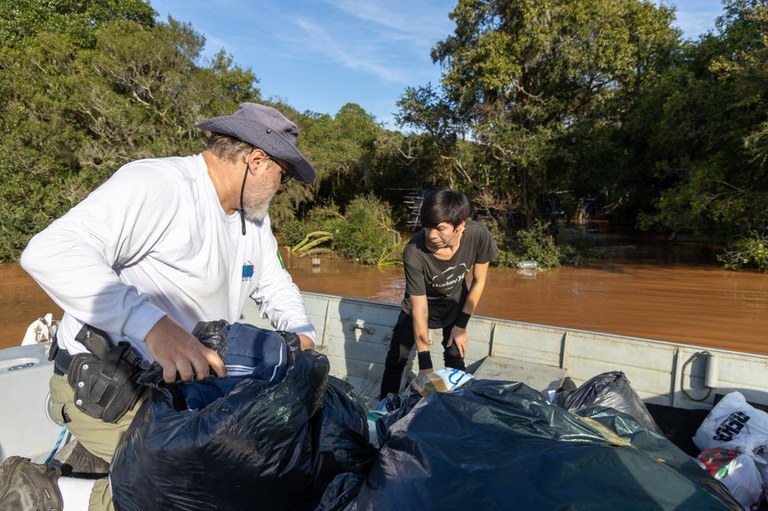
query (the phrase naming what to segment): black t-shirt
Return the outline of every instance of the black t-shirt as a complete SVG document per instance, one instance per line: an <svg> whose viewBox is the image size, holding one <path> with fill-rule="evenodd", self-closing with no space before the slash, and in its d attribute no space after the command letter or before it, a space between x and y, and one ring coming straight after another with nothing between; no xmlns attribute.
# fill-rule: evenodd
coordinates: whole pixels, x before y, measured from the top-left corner
<svg viewBox="0 0 768 511"><path fill-rule="evenodd" d="M439 260L425 246L425 233L423 229L411 238L403 253L403 260L405 271L406 288L401 310L412 316L412 302L410 297L426 295L428 303L429 328L440 328L450 325L456 318L463 307L468 291L466 277L474 263L486 263L498 257L498 250L488 229L479 222L468 220L460 241L460 246L450 260Z"/></svg>

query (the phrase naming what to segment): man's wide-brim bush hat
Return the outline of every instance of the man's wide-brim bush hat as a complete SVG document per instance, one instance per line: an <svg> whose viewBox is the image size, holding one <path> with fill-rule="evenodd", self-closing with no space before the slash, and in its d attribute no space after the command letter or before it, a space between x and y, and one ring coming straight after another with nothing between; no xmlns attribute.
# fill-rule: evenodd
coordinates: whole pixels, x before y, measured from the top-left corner
<svg viewBox="0 0 768 511"><path fill-rule="evenodd" d="M296 141L298 134L298 127L277 110L271 107L255 103L245 102L240 104L239 108L233 115L216 117L205 120L195 126L200 129L232 137L248 143L263 150L270 156L283 161L289 165L292 176L300 181L309 182L315 179L316 173L312 166L296 147Z"/></svg>

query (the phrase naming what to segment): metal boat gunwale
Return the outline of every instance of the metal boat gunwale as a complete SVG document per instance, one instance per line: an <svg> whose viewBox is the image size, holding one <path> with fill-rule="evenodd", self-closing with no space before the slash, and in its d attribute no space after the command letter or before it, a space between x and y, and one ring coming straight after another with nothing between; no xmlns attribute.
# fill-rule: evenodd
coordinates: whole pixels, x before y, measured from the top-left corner
<svg viewBox="0 0 768 511"><path fill-rule="evenodd" d="M478 376L522 381L543 392L555 389L565 376L578 385L602 372L617 370L624 372L637 393L647 404L656 407L655 413L684 412L699 419L726 393L738 390L753 404L768 408L768 390L760 385L768 367L768 356L708 348L701 346L475 315L470 322L467 364ZM329 358L332 375L350 381L371 406L375 404L385 355L394 323L400 309L398 304L317 293L303 292L308 313L317 330L318 350ZM0 461L10 455L19 454L33 457L47 455L62 430L48 416L48 379L51 373L45 345L0 349L0 406L4 411L0 416ZM261 317L257 305L249 301L240 320L270 329L268 322ZM439 330L431 331L431 347L437 368L442 352ZM719 361L718 374L707 374L711 370L702 354L714 355ZM412 360L405 379L417 373L416 361ZM716 381L716 388L705 387L707 381Z"/></svg>

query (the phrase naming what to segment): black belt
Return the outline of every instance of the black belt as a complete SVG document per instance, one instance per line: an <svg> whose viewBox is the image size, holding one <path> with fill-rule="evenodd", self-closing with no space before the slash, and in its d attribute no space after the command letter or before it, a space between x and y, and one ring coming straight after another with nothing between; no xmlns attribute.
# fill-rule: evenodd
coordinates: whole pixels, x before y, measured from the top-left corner
<svg viewBox="0 0 768 511"><path fill-rule="evenodd" d="M66 350L60 348L56 339L54 338L49 354L49 360L53 360L54 364L53 373L59 375L65 375L69 369L73 358Z"/></svg>

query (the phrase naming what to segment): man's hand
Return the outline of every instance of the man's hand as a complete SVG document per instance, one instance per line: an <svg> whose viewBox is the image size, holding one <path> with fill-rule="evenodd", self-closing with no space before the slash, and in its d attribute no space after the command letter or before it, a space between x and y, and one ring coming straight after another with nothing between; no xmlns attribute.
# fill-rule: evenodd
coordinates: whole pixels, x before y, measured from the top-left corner
<svg viewBox="0 0 768 511"><path fill-rule="evenodd" d="M163 368L163 379L167 384L176 381L177 372L182 381L201 380L209 376L211 367L219 377L226 376L226 369L223 361L216 352L206 347L197 339L167 316L165 316L150 330L145 339L145 343L150 353Z"/></svg>
<svg viewBox="0 0 768 511"><path fill-rule="evenodd" d="M419 370L418 375L419 376L427 375L433 373L433 369L431 368L427 369L425 369Z"/></svg>
<svg viewBox="0 0 768 511"><path fill-rule="evenodd" d="M311 349L315 349L315 343L311 337L302 334L298 334L300 341L300 347L302 351Z"/></svg>
<svg viewBox="0 0 768 511"><path fill-rule="evenodd" d="M464 358L466 353L467 343L467 336L466 329L455 326L451 329L451 334L446 347L450 347L454 342L457 347L462 358Z"/></svg>

